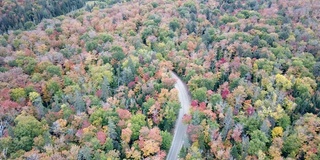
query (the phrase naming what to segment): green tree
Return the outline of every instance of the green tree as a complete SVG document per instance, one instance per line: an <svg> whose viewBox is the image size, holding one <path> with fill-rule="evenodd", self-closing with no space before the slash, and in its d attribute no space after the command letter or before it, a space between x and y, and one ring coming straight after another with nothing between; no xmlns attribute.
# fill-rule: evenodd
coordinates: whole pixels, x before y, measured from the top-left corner
<svg viewBox="0 0 320 160"><path fill-rule="evenodd" d="M112 58L113 58L118 61L119 61L125 58L125 53L123 51L122 47L118 46L112 46L110 51L112 52Z"/></svg>
<svg viewBox="0 0 320 160"><path fill-rule="evenodd" d="M269 141L267 137L264 132L263 132L259 130L256 130L254 131L250 134L251 138L250 143L249 141L249 146L248 153L252 155L257 155L259 150L263 151L264 153L267 149L267 147L266 145Z"/></svg>
<svg viewBox="0 0 320 160"><path fill-rule="evenodd" d="M102 93L101 98L103 101L106 101L108 97L110 94L110 85L107 77L105 76L103 76L103 80L101 85L101 89Z"/></svg>
<svg viewBox="0 0 320 160"><path fill-rule="evenodd" d="M199 88L198 88L193 91L192 92L192 97L195 99L201 101L199 102L203 102L207 99L206 96L207 88L203 87Z"/></svg>
<svg viewBox="0 0 320 160"><path fill-rule="evenodd" d="M62 89L61 88L61 87L59 83L55 80L52 79L46 82L46 86L48 91L51 96L55 94Z"/></svg>
<svg viewBox="0 0 320 160"><path fill-rule="evenodd" d="M108 137L109 137L113 140L115 140L118 136L117 132L116 131L116 126L111 118L108 120Z"/></svg>
<svg viewBox="0 0 320 160"><path fill-rule="evenodd" d="M225 15L223 16L222 16L221 20L223 23L224 24L235 22L237 21L237 18L233 16Z"/></svg>
<svg viewBox="0 0 320 160"><path fill-rule="evenodd" d="M291 122L290 117L286 114L285 114L278 120L277 124L283 128L284 129L286 129L289 125L290 127Z"/></svg>
<svg viewBox="0 0 320 160"><path fill-rule="evenodd" d="M101 108L97 108L90 116L89 121L90 119L91 124L92 124L99 127L107 125L108 121L107 119L107 115L106 111Z"/></svg>
<svg viewBox="0 0 320 160"><path fill-rule="evenodd" d="M145 115L146 114L148 113L151 106L155 104L156 100L155 102L155 99L151 98L150 97L147 101L142 104L142 111Z"/></svg>
<svg viewBox="0 0 320 160"><path fill-rule="evenodd" d="M22 88L14 88L16 89L12 89L10 92L10 96L13 101L19 102L20 100L24 100L24 99L27 95L24 89Z"/></svg>
<svg viewBox="0 0 320 160"><path fill-rule="evenodd" d="M35 26L34 22L30 21L27 21L24 25L24 27L28 30L29 29L33 29Z"/></svg>
<svg viewBox="0 0 320 160"><path fill-rule="evenodd" d="M285 137L284 144L282 150L283 153L285 157L297 158L296 157L296 156L298 153L302 144L302 142L299 138L297 134L293 134L291 135L286 138Z"/></svg>
<svg viewBox="0 0 320 160"><path fill-rule="evenodd" d="M142 127L146 125L146 116L142 114L135 114L137 115L133 115L130 120L131 124L131 127L130 128L132 132L132 140L137 140L139 136L139 132Z"/></svg>
<svg viewBox="0 0 320 160"><path fill-rule="evenodd" d="M220 94L213 94L211 97L210 102L211 102L213 106L221 102L222 102L222 98Z"/></svg>
<svg viewBox="0 0 320 160"><path fill-rule="evenodd" d="M312 79L308 77L302 77L304 78L300 78L296 79L294 86L293 84L294 93L293 91L293 96L296 98L295 101L298 104L296 110L295 108L295 112L297 112L303 114L310 111L314 110L314 108L313 104L311 100L312 94L314 94L314 91L317 85L317 84L314 79Z"/></svg>
<svg viewBox="0 0 320 160"><path fill-rule="evenodd" d="M146 44L146 40L148 37L149 36L153 34L153 29L150 27L148 27L144 29L141 33L141 38L144 44Z"/></svg>
<svg viewBox="0 0 320 160"><path fill-rule="evenodd" d="M98 40L93 40L86 42L85 46L87 51L90 51L97 50L97 49L99 45L97 41Z"/></svg>
<svg viewBox="0 0 320 160"><path fill-rule="evenodd" d="M320 62L316 62L313 67L313 73L315 77L320 77Z"/></svg>
<svg viewBox="0 0 320 160"><path fill-rule="evenodd" d="M168 101L164 108L164 114L163 112L164 117L160 124L161 129L168 131L172 131L171 130L174 126L174 124L176 120L178 112L181 106L180 107L180 103L176 102Z"/></svg>
<svg viewBox="0 0 320 160"><path fill-rule="evenodd" d="M34 58L26 56L18 56L16 60L15 60L18 65L18 66L22 68L24 72L30 75L33 73L35 68L37 64L37 62Z"/></svg>
<svg viewBox="0 0 320 160"><path fill-rule="evenodd" d="M244 117L239 120L242 121L243 125L244 123L244 129L245 127L246 132L250 134L251 133L255 130L259 129L260 125L261 127L262 122L261 118L259 116L256 115L252 116L248 117L250 118Z"/></svg>
<svg viewBox="0 0 320 160"><path fill-rule="evenodd" d="M161 131L160 134L162 138L162 141L161 148L167 151L170 149L173 137L172 136L169 132L165 131Z"/></svg>
<svg viewBox="0 0 320 160"><path fill-rule="evenodd" d="M251 43L252 46L258 46L259 44L260 39L259 36L255 36Z"/></svg>
<svg viewBox="0 0 320 160"><path fill-rule="evenodd" d="M104 80L104 77L106 77L109 84L112 84L113 80L113 67L109 64L107 62L107 64L100 66L93 65L89 67L90 74L94 84L98 86L101 85Z"/></svg>
<svg viewBox="0 0 320 160"><path fill-rule="evenodd" d="M51 65L46 67L46 72L50 75L48 76L53 77L55 75L59 76L60 77L62 73L62 71L60 67L58 66Z"/></svg>
<svg viewBox="0 0 320 160"><path fill-rule="evenodd" d="M45 128L42 123L38 121L35 117L27 115L22 114L18 116L17 116L14 121L16 125L14 128L14 134L15 138L13 143L15 143L16 147L17 150L22 149L26 151L28 151L32 149L33 143L33 139L38 136L43 134L45 130L46 126Z"/></svg>
<svg viewBox="0 0 320 160"><path fill-rule="evenodd" d="M74 105L76 109L77 113L80 113L85 111L86 110L85 103L81 94L79 91L76 91L74 99Z"/></svg>
<svg viewBox="0 0 320 160"><path fill-rule="evenodd" d="M169 28L173 31L175 31L180 28L180 24L178 20L176 19L175 19L169 23Z"/></svg>
<svg viewBox="0 0 320 160"><path fill-rule="evenodd" d="M202 39L203 42L208 48L210 44L211 44L213 43L217 36L216 35L216 30L213 28L208 28L210 29L206 29L205 34L203 34Z"/></svg>
<svg viewBox="0 0 320 160"><path fill-rule="evenodd" d="M109 151L114 149L113 140L112 139L108 137L106 140L105 144L104 145L105 151Z"/></svg>
<svg viewBox="0 0 320 160"><path fill-rule="evenodd" d="M104 33L101 34L97 37L102 40L104 43L109 42L111 42L112 43L114 39L113 38L111 35Z"/></svg>
<svg viewBox="0 0 320 160"><path fill-rule="evenodd" d="M197 29L197 23L195 21L191 21L187 23L186 26L188 33L191 34L192 32L196 33Z"/></svg>
<svg viewBox="0 0 320 160"><path fill-rule="evenodd" d="M35 91L34 87L30 85L30 86L25 87L24 89L25 91L27 96L30 96L28 95L32 92L36 92Z"/></svg>
<svg viewBox="0 0 320 160"><path fill-rule="evenodd" d="M182 158L186 157L187 153L187 148L184 146L183 145L179 153L179 157Z"/></svg>

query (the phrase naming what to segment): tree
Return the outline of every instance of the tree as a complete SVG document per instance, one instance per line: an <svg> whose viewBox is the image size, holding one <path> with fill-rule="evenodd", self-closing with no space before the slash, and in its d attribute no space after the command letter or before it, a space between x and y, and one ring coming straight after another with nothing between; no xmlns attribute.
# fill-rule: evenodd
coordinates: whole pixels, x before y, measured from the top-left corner
<svg viewBox="0 0 320 160"><path fill-rule="evenodd" d="M295 101L298 105L298 106L295 111L299 113L303 114L307 112L312 110L314 106L311 100L311 95L314 94L314 90L316 87L317 86L315 80L312 79L308 77L302 77L304 78L300 78L296 79L296 81L293 87L294 91L292 95L296 97Z"/></svg>
<svg viewBox="0 0 320 160"><path fill-rule="evenodd" d="M225 116L223 122L223 126L224 126L221 132L221 136L223 140L225 140L230 129L233 127L234 123L233 119L233 115L231 107L228 107L226 110Z"/></svg>
<svg viewBox="0 0 320 160"><path fill-rule="evenodd" d="M187 153L187 148L184 146L183 145L179 153L179 158L183 158L186 157Z"/></svg>
<svg viewBox="0 0 320 160"><path fill-rule="evenodd" d="M259 36L256 36L253 40L251 44L253 46L258 46L259 44L260 39Z"/></svg>
<svg viewBox="0 0 320 160"><path fill-rule="evenodd" d="M176 30L180 28L180 24L178 20L176 19L175 19L169 23L169 28L175 32Z"/></svg>
<svg viewBox="0 0 320 160"><path fill-rule="evenodd" d="M97 40L93 40L89 41L85 44L87 52L88 51L90 51L97 50L98 46L99 45Z"/></svg>
<svg viewBox="0 0 320 160"><path fill-rule="evenodd" d="M241 142L242 138L241 140L241 135L243 131L243 126L240 124L236 124L234 129L233 130L231 137L237 142Z"/></svg>
<svg viewBox="0 0 320 160"><path fill-rule="evenodd" d="M216 35L216 30L213 28L208 28L210 29L206 29L204 34L202 36L202 40L204 44L208 47L209 47L209 45L213 43L217 36Z"/></svg>
<svg viewBox="0 0 320 160"><path fill-rule="evenodd" d="M108 137L109 137L113 140L115 140L118 136L117 132L116 131L116 127L112 119L110 118L109 117L108 124Z"/></svg>
<svg viewBox="0 0 320 160"><path fill-rule="evenodd" d="M99 127L107 125L108 122L107 115L106 111L101 108L96 108L94 112L91 114L89 119L91 124L95 125L95 126Z"/></svg>
<svg viewBox="0 0 320 160"><path fill-rule="evenodd" d="M280 74L277 74L275 77L276 82L276 86L281 89L286 90L287 90L291 89L292 85L291 81L289 80L284 76Z"/></svg>
<svg viewBox="0 0 320 160"><path fill-rule="evenodd" d="M269 138L270 130L270 121L266 118L265 118L262 123L260 127L260 131L264 132Z"/></svg>
<svg viewBox="0 0 320 160"><path fill-rule="evenodd" d="M224 24L235 22L237 21L237 18L233 16L225 15L221 17L221 20L223 23Z"/></svg>
<svg viewBox="0 0 320 160"><path fill-rule="evenodd" d="M278 137L282 137L283 133L283 128L281 127L275 127L272 131L272 136L273 138Z"/></svg>
<svg viewBox="0 0 320 160"><path fill-rule="evenodd" d="M39 118L40 117L43 117L45 114L45 109L43 105L43 102L39 93L35 92L31 92L29 95L29 98L30 100L37 109L38 113Z"/></svg>
<svg viewBox="0 0 320 160"><path fill-rule="evenodd" d="M31 75L34 71L35 68L37 64L37 62L34 58L26 56L18 56L16 60L15 60L19 67L21 67L25 73Z"/></svg>
<svg viewBox="0 0 320 160"><path fill-rule="evenodd" d="M288 114L286 114L282 115L282 117L278 120L277 124L283 128L284 129L286 129L289 125L290 127L291 122L290 117L289 118Z"/></svg>
<svg viewBox="0 0 320 160"><path fill-rule="evenodd" d="M114 149L113 139L112 141L112 139L108 137L106 140L105 145L104 144L105 151L110 151Z"/></svg>
<svg viewBox="0 0 320 160"><path fill-rule="evenodd" d="M294 126L294 130L291 135L287 136L284 137L284 144L283 151L285 151L285 155L288 155L288 157L295 158L299 158L303 157L306 159L311 159L316 156L317 151L316 151L319 146L320 141L317 137L319 136L318 133L320 123L320 119L317 115L310 113L306 113L295 122ZM288 145L290 146L285 146Z"/></svg>
<svg viewBox="0 0 320 160"><path fill-rule="evenodd" d="M31 21L27 21L24 25L24 26L27 30L31 29L35 27L35 24Z"/></svg>
<svg viewBox="0 0 320 160"><path fill-rule="evenodd" d="M165 131L161 131L160 134L162 138L161 150L162 149L163 149L167 151L170 149L172 140L173 138L171 134L169 132Z"/></svg>
<svg viewBox="0 0 320 160"><path fill-rule="evenodd" d="M319 77L320 75L320 62L316 62L313 67L313 73L315 77Z"/></svg>
<svg viewBox="0 0 320 160"><path fill-rule="evenodd" d="M273 139L272 144L269 149L268 151L271 157L275 159L282 159L281 154L282 153L281 150L283 146L283 140L279 137L277 137Z"/></svg>
<svg viewBox="0 0 320 160"><path fill-rule="evenodd" d="M146 125L146 116L142 114L135 114L137 115L133 115L130 120L131 126L130 128L132 132L132 140L137 140L139 136L139 132L142 127Z"/></svg>
<svg viewBox="0 0 320 160"><path fill-rule="evenodd" d="M282 151L285 157L297 158L296 157L296 156L298 153L302 144L302 142L298 136L297 134L293 134L285 138L283 146Z"/></svg>
<svg viewBox="0 0 320 160"><path fill-rule="evenodd" d="M132 132L130 128L124 128L126 129L122 129L121 136L121 138L124 142L129 143L131 139Z"/></svg>
<svg viewBox="0 0 320 160"><path fill-rule="evenodd" d="M53 77L55 75L59 76L60 77L62 73L61 68L58 66L50 65L46 67L46 72L50 75L48 76Z"/></svg>
<svg viewBox="0 0 320 160"><path fill-rule="evenodd" d="M140 131L139 142L138 141L139 147L143 153L144 156L146 157L154 154L159 152L160 150L160 146L162 142L162 137L161 137L159 128L153 128L149 130L147 127L142 127Z"/></svg>
<svg viewBox="0 0 320 160"><path fill-rule="evenodd" d="M186 26L187 30L189 34L194 33L192 32L196 33L197 29L197 23L195 21L191 21L187 23Z"/></svg>
<svg viewBox="0 0 320 160"><path fill-rule="evenodd" d="M222 98L220 94L213 94L211 97L210 102L211 102L213 106L221 102L222 102Z"/></svg>
<svg viewBox="0 0 320 160"><path fill-rule="evenodd" d="M112 43L114 39L113 38L110 34L102 33L97 36L99 40L100 38L104 43L109 42L111 42Z"/></svg>
<svg viewBox="0 0 320 160"><path fill-rule="evenodd" d="M203 102L207 99L206 96L207 89L204 87L200 88L198 88L193 91L192 92L192 97L197 100L199 100L199 102Z"/></svg>
<svg viewBox="0 0 320 160"><path fill-rule="evenodd" d="M92 149L87 146L84 146L79 150L77 159L80 160L91 160L92 158Z"/></svg>
<svg viewBox="0 0 320 160"><path fill-rule="evenodd" d="M15 143L17 150L22 149L26 151L28 151L32 149L33 145L33 139L38 136L42 134L46 129L46 127L40 122L32 116L24 115L26 114L22 114L18 116L17 116L14 121L16 125L14 128L14 134L16 138L14 139L13 143Z"/></svg>
<svg viewBox="0 0 320 160"><path fill-rule="evenodd" d="M102 96L101 94L101 99L105 101L108 97L110 94L110 86L107 76L103 76L103 80L101 86Z"/></svg>
<svg viewBox="0 0 320 160"><path fill-rule="evenodd" d="M76 109L77 114L78 114L85 111L86 110L85 103L80 92L78 91L76 91L74 99L74 105Z"/></svg>
<svg viewBox="0 0 320 160"><path fill-rule="evenodd" d="M1 119L0 124L0 138L3 137L5 129L7 128L8 122L6 121L2 121Z"/></svg>
<svg viewBox="0 0 320 160"><path fill-rule="evenodd" d="M97 86L100 86L103 82L103 80L105 84L103 85L106 85L106 79L103 78L106 77L109 84L112 84L113 80L113 67L109 64L108 63L106 64L101 66L91 65L89 68L90 74L94 84Z"/></svg>
<svg viewBox="0 0 320 160"><path fill-rule="evenodd" d="M110 51L112 52L112 58L113 58L118 61L120 61L125 58L125 53L123 51L122 47L118 46L112 46Z"/></svg>
<svg viewBox="0 0 320 160"><path fill-rule="evenodd" d="M250 134L251 138L250 142L249 143L249 148L248 153L252 155L258 155L258 151L260 150L264 152L267 150L267 146L266 145L269 141L267 137L264 133L259 130L256 130L254 131Z"/></svg>
<svg viewBox="0 0 320 160"><path fill-rule="evenodd" d="M180 105L178 102L173 102L169 101L165 106L165 108L161 111L163 111L162 116L163 114L163 119L160 123L160 128L167 131L170 131L174 126L175 120L176 122L177 115L181 106ZM161 117L161 114L160 115Z"/></svg>
<svg viewBox="0 0 320 160"><path fill-rule="evenodd" d="M284 40L288 39L290 35L290 32L286 26L283 30L282 28L282 31L278 33L279 37L279 39Z"/></svg>
<svg viewBox="0 0 320 160"><path fill-rule="evenodd" d="M24 100L25 96L26 98L26 93L24 89L22 88L14 88L16 89L12 89L10 92L10 96L12 100L18 102L22 100Z"/></svg>
<svg viewBox="0 0 320 160"><path fill-rule="evenodd" d="M150 97L147 101L142 104L142 111L144 114L148 113L151 106L155 104L156 100L155 102L155 99L151 98Z"/></svg>
<svg viewBox="0 0 320 160"><path fill-rule="evenodd" d="M60 79L57 77L53 77L53 78L46 82L44 87L42 89L44 96L43 94L44 100L44 101L49 102L50 99L56 94L60 92L61 94L61 90L62 86L60 82Z"/></svg>
<svg viewBox="0 0 320 160"><path fill-rule="evenodd" d="M130 119L132 115L131 114L128 110L124 109L117 109L117 111L118 115L121 120L126 120Z"/></svg>
<svg viewBox="0 0 320 160"><path fill-rule="evenodd" d="M134 74L132 70L130 69L132 68L126 67L121 73L121 80L122 84L127 84L133 80L134 78Z"/></svg>
<svg viewBox="0 0 320 160"><path fill-rule="evenodd" d="M250 134L251 133L255 130L259 129L260 125L261 127L262 122L259 116L255 115L253 116L251 116L248 118L243 119L244 123L244 125L246 132Z"/></svg>

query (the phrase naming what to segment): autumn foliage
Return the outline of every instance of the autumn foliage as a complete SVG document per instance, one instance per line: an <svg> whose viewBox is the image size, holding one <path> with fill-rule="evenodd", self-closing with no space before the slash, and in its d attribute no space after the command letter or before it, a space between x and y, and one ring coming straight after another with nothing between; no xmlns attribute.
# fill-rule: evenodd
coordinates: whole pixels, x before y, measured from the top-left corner
<svg viewBox="0 0 320 160"><path fill-rule="evenodd" d="M174 87L176 80L171 78L170 71L177 73L188 87L192 99L190 113L183 116L183 123L187 124L187 138L179 155L183 159L320 159L319 137L320 81L320 51L319 9L320 1L312 0L279 1L271 0L201 0L197 1L183 0L176 1L160 0L118 1L114 0L102 1L49 1L41 0L27 1L5 0L0 2L0 150L0 159L165 159L171 144L175 123L180 107L178 92ZM18 17L24 10L28 10L24 17Z"/></svg>

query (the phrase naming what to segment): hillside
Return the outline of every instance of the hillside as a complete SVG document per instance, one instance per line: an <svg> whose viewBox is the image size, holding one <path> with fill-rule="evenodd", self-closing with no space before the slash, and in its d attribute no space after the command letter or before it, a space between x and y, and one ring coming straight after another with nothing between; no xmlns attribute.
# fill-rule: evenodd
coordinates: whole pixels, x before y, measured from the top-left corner
<svg viewBox="0 0 320 160"><path fill-rule="evenodd" d="M184 123L188 125L187 132L188 138L179 155L181 159L320 159L320 44L320 1L312 0L199 0L195 1L183 0L130 0L119 3L112 0L91 3L84 7L86 0L72 1L64 0L51 5L50 9L48 0L6 0L0 2L0 139L0 159L165 159L171 144L175 124L180 106L178 90L174 88L175 80L171 76L170 71L174 71L188 86L192 98L190 113L183 117Z"/></svg>

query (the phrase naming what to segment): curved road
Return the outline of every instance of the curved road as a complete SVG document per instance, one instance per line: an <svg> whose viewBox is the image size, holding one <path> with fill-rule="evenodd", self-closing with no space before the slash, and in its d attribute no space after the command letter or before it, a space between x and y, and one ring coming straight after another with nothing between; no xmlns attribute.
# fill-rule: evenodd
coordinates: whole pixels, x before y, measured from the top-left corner
<svg viewBox="0 0 320 160"><path fill-rule="evenodd" d="M179 115L176 121L174 135L173 139L169 152L167 156L167 160L177 160L181 149L184 143L184 140L187 140L187 135L186 133L187 129L187 125L183 124L182 119L183 115L189 113L189 110L191 102L190 96L189 96L187 87L186 86L177 75L172 72L170 72L173 79L174 78L177 80L175 86L179 93L179 100L181 104L181 107L179 111Z"/></svg>

